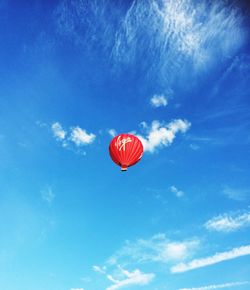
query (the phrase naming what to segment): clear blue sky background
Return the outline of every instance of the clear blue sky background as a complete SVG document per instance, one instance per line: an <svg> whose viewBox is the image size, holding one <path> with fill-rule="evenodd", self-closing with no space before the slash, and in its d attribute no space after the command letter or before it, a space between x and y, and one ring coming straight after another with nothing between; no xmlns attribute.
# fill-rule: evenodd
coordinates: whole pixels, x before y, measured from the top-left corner
<svg viewBox="0 0 250 290"><path fill-rule="evenodd" d="M139 289L161 290L198 289L202 290L222 288L246 290L250 289L250 102L249 6L246 1L194 1L190 0L94 1L81 0L63 1L16 1L0 0L0 255L0 289L7 290L96 290ZM108 146L113 133L132 132L144 140L145 152L141 161L124 173L109 159Z"/></svg>

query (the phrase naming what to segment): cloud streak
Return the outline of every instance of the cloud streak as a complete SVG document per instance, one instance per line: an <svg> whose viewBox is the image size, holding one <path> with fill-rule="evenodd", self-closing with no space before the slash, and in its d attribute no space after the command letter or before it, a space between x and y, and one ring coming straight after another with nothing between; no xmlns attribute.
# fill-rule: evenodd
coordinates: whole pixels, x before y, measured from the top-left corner
<svg viewBox="0 0 250 290"><path fill-rule="evenodd" d="M116 130L114 129L108 129L108 133L111 137L115 137L117 134Z"/></svg>
<svg viewBox="0 0 250 290"><path fill-rule="evenodd" d="M241 19L237 10L232 8L228 8L217 2L209 6L205 1L201 1L198 5L191 1L175 0L169 0L160 4L160 1L153 1L133 2L126 14L117 34L113 50L113 56L117 59L122 60L125 55L125 60L131 61L138 57L137 47L144 49L143 54L153 56L155 60L158 60L157 67L160 72L167 74L167 78L175 77L190 65L197 69L205 69L206 65L211 65L221 55L229 55L236 51L238 47L242 44L244 38L241 26ZM237 36L238 41L232 40L231 33ZM138 45L139 41L144 43L148 45Z"/></svg>
<svg viewBox="0 0 250 290"><path fill-rule="evenodd" d="M234 188L227 186L223 189L223 194L229 198L230 199L238 201L243 201L247 199L250 195L250 191L249 189L235 188Z"/></svg>
<svg viewBox="0 0 250 290"><path fill-rule="evenodd" d="M91 268L96 272L101 274L105 274L106 272L106 267L104 266L105 267L101 267L99 266L95 265Z"/></svg>
<svg viewBox="0 0 250 290"><path fill-rule="evenodd" d="M65 0L57 8L55 12L55 18L56 32L84 48L89 44L88 49L101 48L108 59L114 64L129 64L143 59L142 67L160 79L164 79L166 86L170 87L172 83L178 76L178 80L188 69L190 78L195 73L210 69L219 60L233 56L245 41L242 16L236 7L225 5L222 1L210 3L204 0L197 3L190 0L176 0L160 1L156 0L132 1L130 5L124 6L110 4L105 1L93 1L87 5L81 1L73 0L70 4ZM110 16L111 7L113 12Z"/></svg>
<svg viewBox="0 0 250 290"><path fill-rule="evenodd" d="M154 278L156 276L152 273L150 273L146 274L137 269L131 272L128 271L121 268L120 269L124 277L124 279L120 280L114 279L113 276L109 275L106 277L114 284L105 289L108 290L114 290L130 286L134 286L136 285L138 286L145 285L149 284Z"/></svg>
<svg viewBox="0 0 250 290"><path fill-rule="evenodd" d="M246 212L246 213L235 215L236 214L233 215L225 214L214 217L213 218L209 220L204 224L205 228L211 231L224 232L231 232L239 230L239 229L250 225L250 212Z"/></svg>
<svg viewBox="0 0 250 290"><path fill-rule="evenodd" d="M240 286L245 285L250 283L248 281L244 281L242 282L234 282L221 284L217 284L205 286L193 288L182 288L178 290L208 290L217 289L228 288Z"/></svg>
<svg viewBox="0 0 250 290"><path fill-rule="evenodd" d="M237 248L233 248L232 250L226 252L216 253L215 255L208 257L199 259L195 259L187 263L181 263L174 266L170 269L172 273L180 273L185 272L199 268L205 267L225 261L237 258L243 256L250 255L250 245L246 245L248 246L242 246Z"/></svg>
<svg viewBox="0 0 250 290"><path fill-rule="evenodd" d="M174 241L170 240L163 234L158 234L153 236L149 239L140 239L134 242L127 241L123 247L112 256L108 260L107 264L112 265L123 263L125 261L139 263L149 263L156 262L167 263L171 263L184 260L191 256L193 252L199 245L199 240L195 239L186 240L182 241Z"/></svg>
<svg viewBox="0 0 250 290"><path fill-rule="evenodd" d="M51 205L55 197L55 196L54 192L53 192L51 187L49 187L41 191L41 195L42 199L50 205Z"/></svg>

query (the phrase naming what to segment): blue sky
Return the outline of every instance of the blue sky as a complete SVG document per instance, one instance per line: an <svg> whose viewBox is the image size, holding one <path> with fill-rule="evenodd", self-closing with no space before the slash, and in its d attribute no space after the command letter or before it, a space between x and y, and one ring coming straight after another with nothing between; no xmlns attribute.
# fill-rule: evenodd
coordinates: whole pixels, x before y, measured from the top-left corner
<svg viewBox="0 0 250 290"><path fill-rule="evenodd" d="M1 0L0 5L0 204L0 286L6 290L94 290L138 289L165 290L250 289L250 99L250 87L249 7L246 1L143 0L139 1L78 0L66 1L15 1ZM142 140L145 152L141 161L124 173L110 160L108 147L113 135L126 132L135 134Z"/></svg>

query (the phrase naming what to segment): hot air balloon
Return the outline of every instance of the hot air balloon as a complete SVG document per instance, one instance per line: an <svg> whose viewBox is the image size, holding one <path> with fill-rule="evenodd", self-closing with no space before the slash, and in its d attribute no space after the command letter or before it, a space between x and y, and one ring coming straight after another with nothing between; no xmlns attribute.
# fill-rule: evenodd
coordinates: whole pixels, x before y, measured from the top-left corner
<svg viewBox="0 0 250 290"><path fill-rule="evenodd" d="M116 136L115 136L110 143L109 147L109 151L111 158L116 164L120 166L122 171L126 171L128 167L129 167L137 163L141 158L143 154L143 146L140 140L135 136L131 134L120 134Z"/></svg>

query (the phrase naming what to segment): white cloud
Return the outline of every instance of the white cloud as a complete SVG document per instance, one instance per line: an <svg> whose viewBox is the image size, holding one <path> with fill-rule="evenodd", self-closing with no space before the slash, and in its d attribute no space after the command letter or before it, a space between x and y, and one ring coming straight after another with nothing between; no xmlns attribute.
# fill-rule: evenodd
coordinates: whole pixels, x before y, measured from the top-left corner
<svg viewBox="0 0 250 290"><path fill-rule="evenodd" d="M151 98L150 102L153 107L167 106L168 102L167 98L163 95L155 95Z"/></svg>
<svg viewBox="0 0 250 290"><path fill-rule="evenodd" d="M241 46L244 41L244 31L242 27L242 18L238 10L220 3L222 2L215 2L210 6L204 0L196 4L189 0L185 1L181 0L169 0L161 4L157 1L139 2L134 2L128 10L123 21L121 21L121 27L116 35L115 44L112 51L116 60L129 62L136 58L139 53L137 50L139 46L144 56L151 57L151 52L154 51L154 68L168 80L181 76L181 72L191 64L197 69L206 69L215 64L215 60L223 56L232 55ZM232 40L231 35L232 31L237 37L237 41ZM144 46L137 44L140 42L148 43Z"/></svg>
<svg viewBox="0 0 250 290"><path fill-rule="evenodd" d="M196 245L196 242L192 242L194 241L190 242L171 242L167 244L165 244L158 258L161 261L173 260L174 261L178 260L182 260L186 258L189 254L189 249Z"/></svg>
<svg viewBox="0 0 250 290"><path fill-rule="evenodd" d="M109 129L108 132L111 137L115 137L117 134L116 130L114 129Z"/></svg>
<svg viewBox="0 0 250 290"><path fill-rule="evenodd" d="M178 197L182 197L184 194L184 192L178 189L174 186L171 186L170 189L172 193L173 193Z"/></svg>
<svg viewBox="0 0 250 290"><path fill-rule="evenodd" d="M51 129L57 141L59 141L64 148L71 150L78 154L85 155L86 155L86 152L82 150L81 146L86 145L88 145L93 143L96 137L96 135L92 133L88 133L85 129L80 128L79 126L73 127L70 128L69 133L65 130L64 130L59 122L56 122L51 125Z"/></svg>
<svg viewBox="0 0 250 290"><path fill-rule="evenodd" d="M43 200L49 204L51 204L53 201L55 197L55 194L53 192L51 187L49 187L41 191L41 196Z"/></svg>
<svg viewBox="0 0 250 290"><path fill-rule="evenodd" d="M112 256L108 259L108 264L113 265L125 262L130 262L132 261L138 263L149 262L153 262L170 263L178 261L182 261L191 256L193 252L199 245L199 240L195 239L183 241L172 241L166 238L165 234L158 234L153 236L149 240L141 239L134 242L126 241L125 245L118 251Z"/></svg>
<svg viewBox="0 0 250 290"><path fill-rule="evenodd" d="M199 287L197 288L198 287L192 288L182 288L178 290L208 290L217 289L228 288L244 285L249 284L249 282L248 281L245 281L241 282L234 282L221 284L211 285Z"/></svg>
<svg viewBox="0 0 250 290"><path fill-rule="evenodd" d="M59 140L64 140L66 136L67 132L64 130L59 122L56 122L52 124L51 128L53 132L55 137Z"/></svg>
<svg viewBox="0 0 250 290"><path fill-rule="evenodd" d="M89 283L93 280L89 277L81 277L80 280L85 283Z"/></svg>
<svg viewBox="0 0 250 290"><path fill-rule="evenodd" d="M199 149L201 147L196 144L190 144L189 147L193 150L195 151Z"/></svg>
<svg viewBox="0 0 250 290"><path fill-rule="evenodd" d="M243 201L250 197L250 190L248 189L230 188L232 187L226 186L223 190L223 194L224 194L230 199L238 201Z"/></svg>
<svg viewBox="0 0 250 290"><path fill-rule="evenodd" d="M88 134L85 130L77 126L78 127L73 127L71 130L71 134L69 139L74 143L75 143L76 146L80 146L89 144L93 143L96 137L93 133Z"/></svg>
<svg viewBox="0 0 250 290"><path fill-rule="evenodd" d="M159 121L153 121L150 128L146 128L148 129L148 133L146 137L140 136L142 135L137 135L138 137L141 141L143 145L145 151L152 153L159 147L168 146L172 143L175 138L177 133L182 132L180 133L184 133L190 128L191 124L186 120L177 119L165 125L160 123ZM143 122L143 123L145 127L145 122Z"/></svg>
<svg viewBox="0 0 250 290"><path fill-rule="evenodd" d="M69 290L84 290L84 288L72 288Z"/></svg>
<svg viewBox="0 0 250 290"><path fill-rule="evenodd" d="M138 285L138 286L142 285L146 285L148 284L154 279L155 275L156 274L150 273L146 274L142 273L139 269L133 270L135 271L130 272L121 268L120 268L122 273L124 277L124 279L120 280L114 279L113 276L109 275L106 277L114 284L105 289L108 290L114 290L130 286Z"/></svg>
<svg viewBox="0 0 250 290"><path fill-rule="evenodd" d="M119 68L123 68L123 66L143 59L143 72L151 78L158 79L165 88L169 89L177 79L186 85L188 81L194 81L194 75L209 70L216 65L218 61L222 62L235 55L247 39L244 27L244 17L236 5L228 5L222 1L211 1L202 0L197 3L191 0L145 1L132 1L125 11L122 6L109 4L105 1L93 1L87 6L76 0L72 0L70 5L65 1L61 1L54 13L56 32L66 37L76 45L90 51L98 45L102 50L102 55L108 59L112 59L112 64ZM114 12L110 17L110 8Z"/></svg>
<svg viewBox="0 0 250 290"><path fill-rule="evenodd" d="M235 215L236 214L228 215L230 214L225 214L214 217L206 222L204 226L209 230L220 232L232 232L237 230L243 227L249 226L250 224L250 212L246 212L246 213Z"/></svg>
<svg viewBox="0 0 250 290"><path fill-rule="evenodd" d="M92 267L94 271L98 273L105 274L106 272L106 267L105 266L103 267L97 266L95 265Z"/></svg>
<svg viewBox="0 0 250 290"><path fill-rule="evenodd" d="M247 246L242 246L237 248L233 248L232 250L226 252L216 253L215 255L208 257L199 259L195 259L187 263L180 263L170 268L172 273L177 273L184 272L199 268L204 267L218 263L228 260L247 255L250 255L250 245Z"/></svg>
<svg viewBox="0 0 250 290"><path fill-rule="evenodd" d="M39 120L38 120L34 123L37 123L35 124L41 128L47 127L47 124L46 123Z"/></svg>

